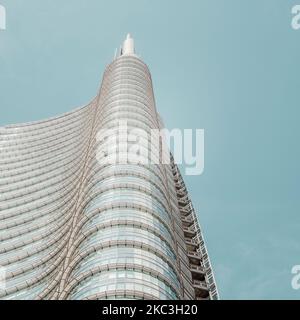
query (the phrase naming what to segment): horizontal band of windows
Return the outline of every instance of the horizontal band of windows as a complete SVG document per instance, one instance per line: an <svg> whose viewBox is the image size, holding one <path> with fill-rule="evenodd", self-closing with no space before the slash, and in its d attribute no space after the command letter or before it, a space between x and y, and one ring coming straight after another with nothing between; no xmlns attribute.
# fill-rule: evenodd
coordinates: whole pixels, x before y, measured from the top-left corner
<svg viewBox="0 0 300 320"><path fill-rule="evenodd" d="M74 148L76 151L76 153L70 153L73 151L71 150L66 154L63 153L57 154L57 156L41 159L40 162L35 160L31 162L27 160L23 167L17 168L8 168L0 175L3 180L1 181L0 188L4 187L13 189L15 185L21 182L27 182L27 180L34 179L34 181L36 176L38 181L41 175L49 175L46 177L53 176L49 174L53 171L53 167L60 169L63 164L67 168L71 166L80 168L83 164L84 154L85 150L81 148L79 149Z"/></svg>
<svg viewBox="0 0 300 320"><path fill-rule="evenodd" d="M103 274L107 274L107 282L111 281L109 277L113 276L118 277L118 272L123 271L122 274L126 273L125 274L125 279L124 283L130 285L130 284L134 285L139 283L143 285L145 291L147 286L151 290L158 290L159 287L162 291L171 298L172 297L173 299L180 296L180 292L169 282L167 278L158 273L156 270L138 265L132 264L125 264L123 265L109 265L105 267L96 267L82 275L79 279L73 280L71 282L65 289L66 292L72 292L70 295L71 299L76 297L82 299L82 296L77 296L84 292L83 289L87 290L86 292L90 293L93 286L90 281L92 281L96 286L98 285L97 291L99 292L102 283L105 283L104 277L103 281L99 279L103 278ZM127 272L132 274L132 276L127 278L126 275ZM102 290L105 291L111 289L104 286ZM112 285L116 287L116 281L113 281ZM140 277L134 273L140 273L142 277ZM121 283L119 277L117 283Z"/></svg>
<svg viewBox="0 0 300 320"><path fill-rule="evenodd" d="M26 245L22 243L14 249L6 251L0 255L0 264L3 266L9 265L15 262L19 262L23 259L25 259L33 255L37 255L41 252L53 246L56 246L58 237L57 238L55 233L52 234L48 233L49 238L39 240L35 240L34 242L27 243ZM72 214L71 213L67 213L63 215L64 217L65 223L60 223L61 225L65 225L64 228L63 233L67 233L66 232L71 224L66 224L70 218ZM2 249L6 247L5 242ZM61 232L61 229L58 230Z"/></svg>
<svg viewBox="0 0 300 320"><path fill-rule="evenodd" d="M117 100L116 100L106 104L102 106L101 112L98 114L100 115L105 112L108 111L108 112L113 109L113 108L118 106L121 107L126 106L126 107L130 106L131 107L135 107L139 109L144 112L145 112L151 116L155 114L154 109L149 108L149 106L144 103L139 101L135 101L131 99L122 98Z"/></svg>
<svg viewBox="0 0 300 320"><path fill-rule="evenodd" d="M152 86L139 80L134 80L136 81L130 80L127 76L127 79L123 78L123 80L114 80L111 84L109 88L106 93L107 96L111 94L113 92L117 92L118 89L122 92L127 90L136 93L143 95L148 96L152 94Z"/></svg>
<svg viewBox="0 0 300 320"><path fill-rule="evenodd" d="M110 290L100 293L98 293L89 295L83 299L81 300L162 300L161 298L138 290L125 290L127 291L121 290Z"/></svg>
<svg viewBox="0 0 300 320"><path fill-rule="evenodd" d="M25 180L21 182L12 183L0 188L0 190L3 195L2 202L13 200L15 201L25 197L27 197L31 194L35 194L37 195L45 191L50 188L55 188L61 186L67 188L73 183L77 183L80 177L78 171L82 166L79 162L79 164L74 163L72 167L67 165L65 171L57 170L47 174L36 177L36 179Z"/></svg>
<svg viewBox="0 0 300 320"><path fill-rule="evenodd" d="M6 274L11 275L10 277L6 277L6 279L8 286L15 286L14 280L21 282L23 282L29 278L29 279L32 277L28 277L28 273L31 273L31 270L35 270L38 274L38 269L44 269L44 264L45 266L44 260L48 264L52 262L52 260L56 260L57 256L61 251L66 244L64 241L57 246L48 247L44 250L39 252L39 254L32 254L24 258L6 265Z"/></svg>
<svg viewBox="0 0 300 320"><path fill-rule="evenodd" d="M74 206L76 193L77 195L78 188L71 188L62 194L58 193L54 199L54 202L48 201L42 202L33 207L29 206L25 208L22 207L19 211L15 210L11 210L4 215L1 219L5 225L1 226L1 229L6 226L8 228L24 224L31 221L36 220L47 215L52 215L56 211L63 212L67 208L71 209L71 206Z"/></svg>
<svg viewBox="0 0 300 320"><path fill-rule="evenodd" d="M87 184L95 179L99 176L111 174L112 176L114 173L123 172L129 174L137 175L141 175L143 177L147 176L152 179L154 178L155 181L159 181L168 191L168 185L165 180L164 173L161 167L157 165L131 164L108 164L100 166L97 161L94 166L91 170L85 182Z"/></svg>
<svg viewBox="0 0 300 320"><path fill-rule="evenodd" d="M46 280L49 280L49 276L54 277L66 253L66 247L61 250L59 259L53 261L46 266L48 266L42 273L37 276L32 278L32 277L26 281L21 283L17 286L9 288L6 288L4 291L0 292L0 299L2 299L8 296L11 296L18 293L19 292L24 291L24 289L29 292L31 288L42 282L48 283L47 282Z"/></svg>
<svg viewBox="0 0 300 320"><path fill-rule="evenodd" d="M133 73L142 76L145 82L145 80L151 81L151 75L147 66L143 66L135 63L126 62L128 63L122 63L118 64L118 63L113 65L107 69L105 70L104 77L104 81L109 79L116 74Z"/></svg>
<svg viewBox="0 0 300 320"><path fill-rule="evenodd" d="M146 210L154 211L162 217L160 218L167 219L169 222L172 218L172 214L168 213L158 202L148 198L138 193L138 198L132 198L134 192L130 192L130 196L128 196L129 191L127 194L123 191L123 195L120 195L114 199L112 198L110 199L101 197L96 200L89 208L85 208L84 213L87 215L99 208L115 205L116 206L120 206L124 204L128 206L135 206L141 208L141 210L146 207ZM111 197L111 194L108 196Z"/></svg>
<svg viewBox="0 0 300 320"><path fill-rule="evenodd" d="M123 226L129 226L149 231L156 235L161 236L169 241L171 245L174 245L175 239L170 232L161 221L163 219L158 219L153 216L146 213L146 214L141 211L137 211L133 212L120 210L114 213L109 211L103 212L100 216L99 214L91 216L89 216L89 220L83 219L80 222L81 231L84 233L87 231L94 229L100 230L112 227Z"/></svg>
<svg viewBox="0 0 300 320"><path fill-rule="evenodd" d="M20 145L5 151L1 155L1 164L6 164L5 159L12 161L16 158L20 158L22 160L28 158L32 158L44 152L50 153L50 152L56 151L63 147L66 147L71 144L81 143L86 140L90 136L90 132L84 127L82 128L74 129L72 133L68 133L64 136L60 136L52 135L50 140L46 142L42 140L37 140L30 144L20 142ZM16 160L19 161L19 159Z"/></svg>
<svg viewBox="0 0 300 320"><path fill-rule="evenodd" d="M5 233L0 239L1 242L5 242L7 240L12 240L17 237L20 241L25 235L26 237L33 232L32 238L36 235L35 231L39 231L37 232L40 233L45 229L49 229L48 228L54 232L56 228L57 228L67 223L71 219L72 215L72 210L65 211L63 208L61 212L56 212L51 215L48 214L42 217L35 218L35 219L28 222L13 226L12 228L3 228L6 226L1 224L1 229L6 231ZM75 205L74 203L73 208L68 209L75 209Z"/></svg>
<svg viewBox="0 0 300 320"><path fill-rule="evenodd" d="M103 80L103 84L106 84L107 82L111 83L116 75L125 75L130 74L135 75L141 78L141 82L146 82L147 80L150 84L152 81L151 76L148 69L143 67L140 67L136 65L127 66L126 64L121 64L119 65L114 65L110 70L106 70L104 74Z"/></svg>
<svg viewBox="0 0 300 320"><path fill-rule="evenodd" d="M176 241L175 237L173 236L169 226L165 223L162 220L158 215L156 216L149 213L137 210L135 211L130 211L127 209L118 209L118 211L114 210L110 211L102 211L100 215L98 211L95 215L89 215L89 218L83 219L78 223L82 230L84 232L96 227L99 229L103 228L107 228L112 226L123 225L138 226L142 229L146 230L149 226L150 229L158 230L165 238L169 239L170 243L175 243Z"/></svg>
<svg viewBox="0 0 300 320"><path fill-rule="evenodd" d="M73 273L71 279L78 278L82 274L92 269L96 266L103 266L116 265L120 266L128 264L137 265L142 265L147 268L151 268L152 270L156 270L159 274L163 276L169 280L177 290L180 290L180 286L179 281L176 277L169 269L164 267L164 265L160 265L154 258L150 261L146 256L138 256L130 258L123 258L115 257L107 258L105 257L102 259L98 257L86 262L85 266L80 268L79 272Z"/></svg>
<svg viewBox="0 0 300 320"><path fill-rule="evenodd" d="M74 152L72 152L65 154L61 154L49 160L45 159L41 165L41 161L31 161L31 167L26 167L22 169L11 169L11 171L1 173L1 177L0 186L6 185L8 184L12 185L14 183L20 182L31 179L35 179L45 174L48 174L54 170L58 170L60 168L65 167L73 165L76 161L80 162L78 158L80 158L79 155L83 158L86 150L86 146L84 144L78 148L74 148Z"/></svg>
<svg viewBox="0 0 300 320"><path fill-rule="evenodd" d="M110 82L111 84L110 86L106 86L106 91L108 92L111 88L115 88L117 87L126 89L133 86L138 88L144 92L146 93L150 91L151 93L152 89L152 83L147 81L141 81L141 78L134 75L127 75L125 76L121 74L113 77Z"/></svg>
<svg viewBox="0 0 300 320"><path fill-rule="evenodd" d="M69 135L71 136L73 132L79 131L83 131L92 121L91 117L86 119L80 119L80 120L70 124L67 126L63 126L59 128L52 127L43 132L34 134L22 135L14 137L14 139L5 140L5 136L3 139L1 136L0 144L4 151L5 152L15 149L20 150L38 143L42 146L42 142L45 143L50 140L50 142L53 141L53 135L57 138L65 138Z"/></svg>
<svg viewBox="0 0 300 320"><path fill-rule="evenodd" d="M52 199L48 199L48 201L41 201L34 204L30 203L19 208L14 207L10 209L5 210L1 216L1 221L12 219L16 217L20 218L29 215L33 215L33 216L37 213L41 214L53 211L54 209L58 209L65 205L71 198L75 196L79 189L79 188L76 184L74 187L64 191L53 194Z"/></svg>
<svg viewBox="0 0 300 320"><path fill-rule="evenodd" d="M176 260L175 248L168 242L166 240L162 235L145 230L139 229L134 226L127 226L114 226L110 228L102 229L101 232L95 228L81 234L76 240L76 247L79 243L78 252L84 252L88 248L92 247L99 242L124 240L125 241L138 241L144 244L154 246L161 251L166 253L170 258Z"/></svg>
<svg viewBox="0 0 300 320"><path fill-rule="evenodd" d="M60 257L60 260L56 257L59 256L64 249L62 245L59 251L57 248L54 252L50 252L48 255L40 256L37 262L33 263L32 266L23 266L23 268L20 268L13 272L7 272L6 283L6 291L9 291L11 293L21 290L23 288L29 287L39 282L53 272L52 265L59 266L63 260L63 256ZM49 268L50 272L47 271Z"/></svg>
<svg viewBox="0 0 300 320"><path fill-rule="evenodd" d="M122 218L118 219L113 219L109 222L105 221L98 221L95 218L94 222L89 225L84 225L82 228L81 233L85 235L90 235L97 232L101 233L107 232L107 229L111 229L112 233L116 227L121 233L128 228L133 229L137 229L147 231L145 232L150 233L164 241L175 251L175 244L172 237L168 231L164 227L162 224L158 225L153 223L149 223L149 221L139 221L136 219L127 217L127 219Z"/></svg>
<svg viewBox="0 0 300 320"><path fill-rule="evenodd" d="M160 192L166 196L168 195L168 191L165 186L157 176L153 174L146 174L146 172L137 172L134 170L128 170L125 168L118 168L108 171L104 170L103 172L97 173L93 175L91 180L89 180L87 188L86 187L85 192L87 192L97 184L98 185L103 184L103 181L121 181L120 178L124 182L136 181L137 183L141 183L141 185L148 186L149 184L155 188L157 188Z"/></svg>
<svg viewBox="0 0 300 320"><path fill-rule="evenodd" d="M121 123L125 123L128 121L132 120L136 120L148 125L151 128L158 128L157 121L150 119L143 115L138 114L140 113L128 112L121 112L117 111L119 112L114 112L102 118L103 123L108 123L109 121L113 121L117 120Z"/></svg>
<svg viewBox="0 0 300 320"><path fill-rule="evenodd" d="M24 246L24 245L29 243L33 244L37 241L44 239L59 238L62 232L63 229L66 233L67 231L71 225L71 217L66 217L67 221L66 222L51 226L51 228L43 227L39 228L36 230L32 232L25 234L20 234L19 237L6 240L2 242L1 243L1 251L7 252L15 249L12 248L16 248Z"/></svg>
<svg viewBox="0 0 300 320"><path fill-rule="evenodd" d="M142 79L140 80L142 81L146 81L151 82L151 76L148 69L142 66L141 66L134 64L128 65L124 64L120 64L118 65L114 65L113 68L109 68L105 70L103 79L103 83L112 82L114 78L116 75L125 74L134 74Z"/></svg>
<svg viewBox="0 0 300 320"><path fill-rule="evenodd" d="M66 169L63 173L54 171L51 175L48 175L47 179L39 179L40 181L36 180L26 184L25 188L21 188L20 185L12 187L8 186L5 191L1 190L4 188L0 188L2 194L2 199L0 200L4 203L5 201L14 200L14 201L22 199L26 199L29 195L33 195L33 194L37 195L47 191L47 189L51 188L55 188L59 185L65 186L63 187L66 188L74 182L78 182L79 177L78 174L78 170L79 166L74 163L74 167L66 167Z"/></svg>
<svg viewBox="0 0 300 320"><path fill-rule="evenodd" d="M152 91L145 92L145 91L137 87L131 86L128 88L124 88L119 85L117 86L110 87L110 90L104 95L103 102L104 106L107 99L108 101L109 99L114 98L120 95L129 95L143 99L149 103L150 105L153 104L154 99L153 99L152 95Z"/></svg>
<svg viewBox="0 0 300 320"><path fill-rule="evenodd" d="M34 300L40 291L47 287L47 282L45 281L41 283L40 283L35 286L31 288L26 288L16 293L10 294L3 297L1 298L4 300Z"/></svg>
<svg viewBox="0 0 300 320"><path fill-rule="evenodd" d="M139 85L129 83L133 81L122 80L124 81L118 81L114 84L111 84L110 86L103 95L103 99L101 104L101 106L102 104L105 108L109 102L109 100L111 100L120 95L125 95L125 94L139 98L138 101L142 99L146 101L145 105L146 105L149 110L149 104L152 105L154 104L153 90L152 87L147 85L147 84L142 87Z"/></svg>
<svg viewBox="0 0 300 320"><path fill-rule="evenodd" d="M151 135L151 130L154 129L158 129L157 127L153 127L147 124L142 121L137 120L133 119L129 119L126 121L126 125L128 130L135 129L141 129L145 131L150 137ZM105 130L110 130L114 129L115 130L119 130L120 128L120 121L117 119L108 121L102 123L102 129Z"/></svg>
<svg viewBox="0 0 300 320"><path fill-rule="evenodd" d="M167 263L176 273L179 279L180 277L180 273L177 269L176 258L167 255L167 251L163 250L163 251L155 245L145 243L140 241L126 240L113 240L115 241L107 240L109 241L98 242L94 245L85 249L83 253L77 250L80 243L80 241L73 243L71 247L72 252L77 252L75 257L72 260L65 271L64 278L68 279L70 275L79 263L84 259L90 255L96 252L100 252L103 250L114 248L138 248L146 251L151 252L159 257Z"/></svg>
<svg viewBox="0 0 300 320"><path fill-rule="evenodd" d="M69 184L69 180L74 180L78 175L78 170L82 165L82 160L78 156L71 165L66 165L62 168L59 168L56 170L38 177L34 177L31 179L26 179L20 182L16 182L12 181L12 183L0 187L0 191L3 196L3 199L7 199L12 193L12 198L17 197L17 195L21 193L24 194L30 193L46 186L62 183L66 186ZM4 194L7 193L7 195Z"/></svg>
<svg viewBox="0 0 300 320"><path fill-rule="evenodd" d="M146 71L150 76L150 72L147 65L141 60L139 58L131 56L120 56L115 60L106 68L106 72L110 72L115 68L119 66L135 66L140 68Z"/></svg>
<svg viewBox="0 0 300 320"><path fill-rule="evenodd" d="M142 103L146 106L149 110L154 109L154 102L151 98L144 95L140 95L134 92L130 93L121 93L115 92L115 93L104 96L106 97L103 99L102 106L105 107L112 102L114 102L122 99L126 99L130 101L134 101Z"/></svg>
<svg viewBox="0 0 300 320"><path fill-rule="evenodd" d="M139 120L144 122L145 123L151 123L153 128L154 127L158 127L157 120L155 117L149 117L148 115L142 114L138 111L130 111L114 110L110 110L104 115L103 115L101 121L106 122L109 120L113 120L117 119L120 121L124 119L139 119Z"/></svg>
<svg viewBox="0 0 300 320"><path fill-rule="evenodd" d="M46 128L52 127L55 125L59 125L64 126L69 122L73 122L78 118L76 117L82 118L83 114L92 113L96 102L96 97L90 104L89 104L56 117L38 121L37 122L21 123L15 125L11 125L5 126L3 131L8 135L21 134L25 134L30 131L34 132L40 130L38 129L46 130Z"/></svg>
<svg viewBox="0 0 300 320"><path fill-rule="evenodd" d="M71 182L66 186L58 184L54 186L50 186L41 191L36 192L30 195L28 195L23 198L10 199L7 203L2 202L0 206L0 210L6 210L14 208L19 208L17 207L28 205L26 206L34 207L39 203L43 203L41 202L48 203L54 201L55 195L56 194L65 192L66 193L71 192L69 191L73 188L77 187L78 183L77 179L74 178L76 177L71 177L75 179L69 181Z"/></svg>
<svg viewBox="0 0 300 320"><path fill-rule="evenodd" d="M43 252L47 250L52 248L51 252L53 253L55 252L55 248L59 248L59 252L64 248L68 239L67 236L70 229L68 224L57 236L50 235L50 237L45 237L35 241L27 241L27 243L22 244L14 249L8 251L4 253L1 253L1 262L3 266L12 263L25 259L31 256L36 255L41 256Z"/></svg>
<svg viewBox="0 0 300 320"><path fill-rule="evenodd" d="M108 247L102 250L94 252L84 256L72 269L72 273L70 278L75 277L84 272L90 269L95 266L102 265L114 264L123 263L131 263L143 265L148 266L153 265L154 268L158 268L156 271L166 273L165 275L170 278L170 279L179 290L180 286L180 275L171 263L171 261L161 257L154 253L153 251L145 250L145 248L127 247L115 246L117 247Z"/></svg>
<svg viewBox="0 0 300 320"><path fill-rule="evenodd" d="M149 78L149 81L142 77L134 73L120 73L118 74L114 74L114 75L109 81L105 80L102 87L102 93L101 98L103 99L112 92L112 90L123 88L128 88L129 86L134 89L139 90L140 93L148 95L149 94L153 95L153 90L152 83Z"/></svg>
<svg viewBox="0 0 300 320"><path fill-rule="evenodd" d="M153 281L145 281L135 280L133 278L131 282L127 281L121 281L115 282L109 281L105 284L94 283L90 288L82 289L74 294L70 295L70 299L83 300L88 300L92 296L96 296L100 297L101 293L105 298L108 292L113 293L122 292L124 296L128 291L132 294L135 292L144 292L145 296L155 297L153 299L166 300L178 300L178 295L174 293L170 293L166 291L166 286L160 285L155 286L155 282L154 284Z"/></svg>
<svg viewBox="0 0 300 320"><path fill-rule="evenodd" d="M108 68L112 68L116 65L120 65L123 64L127 65L134 64L142 67L148 69L147 65L139 58L136 56L124 55L118 57L112 62L111 63ZM149 72L150 74L150 71Z"/></svg>
<svg viewBox="0 0 300 320"><path fill-rule="evenodd" d="M20 154L14 153L5 158L2 158L2 163L0 163L0 170L2 174L7 170L15 170L20 168L24 168L28 166L37 164L48 159L49 161L53 158L61 157L63 154L69 156L73 156L71 155L76 154L80 151L77 149L84 150L87 146L88 136L78 137L69 141L55 143L47 145L39 150L33 150L31 154L29 147L26 152L20 152Z"/></svg>
<svg viewBox="0 0 300 320"><path fill-rule="evenodd" d="M156 211L148 208L133 204L123 203L118 204L102 205L98 207L94 210L84 214L78 222L77 226L78 232L83 224L93 219L99 215L104 215L111 212L116 211L121 217L123 212L127 210L131 210L131 212L138 212L140 215L147 214L155 218L161 222L169 232L174 241L175 241L173 233L173 227L170 218L167 216L162 216Z"/></svg>
<svg viewBox="0 0 300 320"><path fill-rule="evenodd" d="M97 161L92 161L89 173L85 178L84 183L86 186L83 190L83 196L87 196L90 185L93 185L95 180L97 181L103 177L112 176L116 174L131 175L140 177L154 181L160 185L162 190L166 190L165 194L167 195L171 202L173 201L177 208L177 197L175 192L175 188L170 188L173 184L173 180L166 180L163 170L165 166L150 164L145 165L141 163L137 164L133 164L125 163L126 164L118 163L116 164L104 163L100 165Z"/></svg>
<svg viewBox="0 0 300 320"><path fill-rule="evenodd" d="M155 152L152 153L160 155L163 151L170 160L169 153L164 150L163 149L160 153L161 147L161 138L158 133L155 132L155 134L148 133L142 129L135 127L130 126L114 127L111 126L109 129L107 127L98 133L96 142L94 148L97 147L98 152L99 150L100 152L102 147L103 151L108 150L106 151L117 149L120 145L124 150L123 146L127 146L126 151L127 149L131 150L131 149L139 151L138 147L145 147L150 150L152 148ZM139 121L132 118L127 121Z"/></svg>
<svg viewBox="0 0 300 320"><path fill-rule="evenodd" d="M140 104L139 105L123 103L116 103L114 104L109 105L111 106L106 106L101 114L101 119L105 117L106 115L110 115L111 113L118 112L138 113L140 115L144 116L148 119L152 119L152 121L156 121L157 120L156 113L152 112L147 108Z"/></svg>
<svg viewBox="0 0 300 320"><path fill-rule="evenodd" d="M115 180L117 181L109 181L111 182L106 181L103 185L101 181L97 184L96 184L90 189L91 193L97 193L99 189L100 193L102 193L104 187L107 191L107 189L111 188L114 192L115 193L111 195L111 200L115 200L119 190L128 190L128 192L134 191L138 191L137 190L143 194L149 195L155 199L155 200L161 202L159 203L163 205L164 209L169 208L168 197L169 196L157 188L149 186L136 183L119 181ZM110 196L107 196L106 198L107 200Z"/></svg>
<svg viewBox="0 0 300 320"><path fill-rule="evenodd" d="M49 127L53 127L55 125L61 125L66 124L69 122L74 122L77 118L81 118L85 115L94 111L94 107L97 101L97 96L91 102L84 106L74 109L71 111L62 114L58 116L37 121L8 125L4 127L4 131L8 134L14 134L27 133L31 131L34 133L40 129L44 130Z"/></svg>
<svg viewBox="0 0 300 320"><path fill-rule="evenodd" d="M137 188L131 186L130 190L120 187L118 190L104 187L99 189L91 194L82 202L82 206L86 212L95 209L99 205L107 203L116 203L121 201L125 201L128 203L133 203L137 205L139 204L149 206L150 208L154 208L167 217L170 217L169 209L167 206L168 204L162 199L158 197L153 193L145 189Z"/></svg>
<svg viewBox="0 0 300 320"><path fill-rule="evenodd" d="M80 131L76 136L76 138L70 138L70 140L63 141L56 140L54 136L53 143L46 144L42 149L32 150L28 147L25 152L7 154L8 156L1 159L0 167L0 171L6 170L6 168L17 168L22 167L27 163L36 163L45 159L56 157L62 153L62 149L66 154L77 152L77 147L86 145L89 138L88 132L80 135Z"/></svg>
<svg viewBox="0 0 300 320"><path fill-rule="evenodd" d="M131 93L133 94L127 93L115 93L113 94L105 97L103 104L104 107L112 102L124 99L126 99L130 101L135 101L143 103L144 105L148 107L149 110L154 109L154 101L151 99L145 96L141 96L137 94Z"/></svg>
<svg viewBox="0 0 300 320"><path fill-rule="evenodd" d="M146 165L149 164L162 164L165 162L169 161L168 155L163 157L160 148L160 141L151 141L151 137L144 137L135 135L130 132L131 138L138 138L139 141L133 142L128 141L128 136L124 135L120 136L111 129L110 135L107 139L103 141L99 141L95 155L100 164L111 163L122 163L135 164L142 163Z"/></svg>

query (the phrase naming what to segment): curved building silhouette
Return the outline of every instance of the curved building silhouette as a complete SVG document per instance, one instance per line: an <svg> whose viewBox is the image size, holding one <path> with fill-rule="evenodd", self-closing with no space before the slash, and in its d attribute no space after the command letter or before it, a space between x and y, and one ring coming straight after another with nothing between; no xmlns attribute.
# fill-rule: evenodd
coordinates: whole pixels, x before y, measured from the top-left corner
<svg viewBox="0 0 300 320"><path fill-rule="evenodd" d="M140 150L148 151L149 145L161 157L161 137L158 144L149 141L149 133L154 129L161 129L163 125L156 110L150 72L142 60L135 54L133 39L128 35L119 54L105 71L101 88L96 98L87 106L51 119L38 122L6 126L0 129L0 265L5 272L5 285L0 291L0 299L213 299L219 299L210 263L198 221L179 169L170 155L170 164L150 163L148 152L139 152L139 162L125 160L128 153L127 133L131 133L139 142ZM122 157L115 162L111 157L115 154Z"/></svg>

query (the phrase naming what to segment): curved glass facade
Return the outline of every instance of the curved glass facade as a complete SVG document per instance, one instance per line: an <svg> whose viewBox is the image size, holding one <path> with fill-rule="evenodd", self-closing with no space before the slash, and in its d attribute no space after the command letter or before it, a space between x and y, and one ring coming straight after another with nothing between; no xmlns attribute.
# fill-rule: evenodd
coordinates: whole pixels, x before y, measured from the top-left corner
<svg viewBox="0 0 300 320"><path fill-rule="evenodd" d="M150 73L146 65L134 54L122 54L107 67L98 96L87 106L55 118L40 122L9 126L0 129L0 265L6 269L5 290L0 291L1 299L119 299L216 299L217 294L208 256L201 248L204 244L195 215L191 215L191 205L186 218L186 207L191 201L185 196L187 204L181 205L180 198L183 192L178 185L178 169L173 165L151 164L149 145L158 153L160 147L148 140L148 134L153 129L160 129L162 125L156 110ZM128 160L129 148L127 134L139 145L138 162ZM116 153L121 161L110 161ZM110 140L115 134L118 140ZM184 223L188 217L192 223ZM116 143L107 143L107 139Z"/></svg>

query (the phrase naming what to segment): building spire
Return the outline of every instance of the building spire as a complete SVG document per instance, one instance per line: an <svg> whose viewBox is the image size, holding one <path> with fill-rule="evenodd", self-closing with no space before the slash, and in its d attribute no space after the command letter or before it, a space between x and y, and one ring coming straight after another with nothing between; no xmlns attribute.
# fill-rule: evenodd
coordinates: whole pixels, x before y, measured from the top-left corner
<svg viewBox="0 0 300 320"><path fill-rule="evenodd" d="M128 32L126 39L123 43L123 46L121 51L121 55L135 55L135 52L134 41L130 34Z"/></svg>

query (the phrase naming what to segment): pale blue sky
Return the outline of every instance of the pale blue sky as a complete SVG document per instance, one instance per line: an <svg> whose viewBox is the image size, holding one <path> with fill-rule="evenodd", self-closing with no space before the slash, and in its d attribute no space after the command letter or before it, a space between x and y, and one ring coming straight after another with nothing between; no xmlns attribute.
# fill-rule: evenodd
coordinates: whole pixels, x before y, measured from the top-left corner
<svg viewBox="0 0 300 320"><path fill-rule="evenodd" d="M127 32L131 32L136 40L137 50L151 69L155 88L157 106L168 128L205 128L205 170L203 175L186 179L195 207L199 213L220 292L221 298L235 299L300 298L300 292L291 288L291 267L300 263L300 225L299 166L300 162L299 141L299 67L300 31L291 29L291 8L300 1L278 0L175 0L112 0L108 1L92 0L0 0L7 10L7 31L0 31L0 125L36 120L56 115L87 103L96 95L104 69L113 57L115 48L119 46Z"/></svg>

